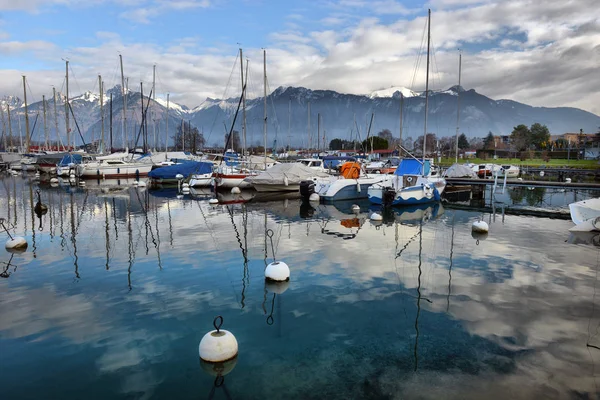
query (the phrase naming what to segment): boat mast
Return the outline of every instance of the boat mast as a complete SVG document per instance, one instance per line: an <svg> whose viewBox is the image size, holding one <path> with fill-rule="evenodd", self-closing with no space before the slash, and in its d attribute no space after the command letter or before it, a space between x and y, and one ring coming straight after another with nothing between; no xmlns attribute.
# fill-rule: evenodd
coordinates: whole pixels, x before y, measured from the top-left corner
<svg viewBox="0 0 600 400"><path fill-rule="evenodd" d="M460 105L461 71L461 61L462 55L459 51L459 73L458 77L457 100L457 125L456 130L455 153L455 163L459 162L458 161L458 145L459 133L460 111Z"/></svg>
<svg viewBox="0 0 600 400"><path fill-rule="evenodd" d="M288 158L289 156L289 152L291 149L291 104L292 100L290 95L289 99L288 112L288 148L286 153L288 154Z"/></svg>
<svg viewBox="0 0 600 400"><path fill-rule="evenodd" d="M320 127L321 117L320 113L318 113L317 118L317 126L318 129L317 134L317 157L319 156L320 148Z"/></svg>
<svg viewBox="0 0 600 400"><path fill-rule="evenodd" d="M69 111L69 76L68 71L69 73L69 66L68 68L69 61L65 59L66 67L66 92L65 109L66 139L67 145L67 149L70 150L71 143L70 140L70 134L71 128L70 130Z"/></svg>
<svg viewBox="0 0 600 400"><path fill-rule="evenodd" d="M49 139L47 126L47 122L46 105L45 95L42 95L43 109L43 118L44 128L45 142L46 150L50 149L49 148Z"/></svg>
<svg viewBox="0 0 600 400"><path fill-rule="evenodd" d="M310 152L311 144L311 123L310 118L311 112L310 101L308 101L308 111L307 109L308 117L307 127L308 137L308 149Z"/></svg>
<svg viewBox="0 0 600 400"><path fill-rule="evenodd" d="M99 96L100 103L101 125L101 149L100 153L103 154L105 149L105 145L104 140L105 142L104 131L104 109L103 105L104 101L103 94L103 84L102 79L100 73L98 76L99 81L99 85L100 97Z"/></svg>
<svg viewBox="0 0 600 400"><path fill-rule="evenodd" d="M428 105L428 95L429 81L430 47L430 29L431 15L431 11L429 8L428 13L428 25L427 48L427 61L426 80L425 103L424 133L423 148L423 155L422 174L425 175L425 165L426 149L427 127Z"/></svg>
<svg viewBox="0 0 600 400"><path fill-rule="evenodd" d="M14 146L13 143L12 129L10 113L10 106L7 102L7 111L9 138L9 144L12 150Z"/></svg>
<svg viewBox="0 0 600 400"><path fill-rule="evenodd" d="M264 129L263 127L264 133L264 155L265 171L267 168L267 86L266 63L266 49L263 49L263 59L264 81Z"/></svg>
<svg viewBox="0 0 600 400"><path fill-rule="evenodd" d="M54 86L53 89L53 103L54 113L55 131L58 142L61 143L58 124L57 101L56 103L56 90ZM63 147L63 152L64 150L64 145Z"/></svg>
<svg viewBox="0 0 600 400"><path fill-rule="evenodd" d="M4 151L7 151L7 141L6 126L6 122L4 114L4 109L2 105L0 103L0 116L2 120L2 134Z"/></svg>
<svg viewBox="0 0 600 400"><path fill-rule="evenodd" d="M242 129L242 136L243 144L242 153L242 157L245 157L246 145L246 97L244 81L243 55L242 49L240 47L239 51L240 55L240 69L241 73L242 95L242 110L243 114ZM233 137L231 141L233 145Z"/></svg>
<svg viewBox="0 0 600 400"><path fill-rule="evenodd" d="M25 114L26 142L25 141L26 147L26 152L29 153L30 149L30 139L29 124L28 109L26 93L26 78L24 74L23 77L24 99Z"/></svg>
<svg viewBox="0 0 600 400"><path fill-rule="evenodd" d="M111 90L110 99L110 103L109 116L110 120L109 125L110 145L110 151L112 154L113 142L113 94Z"/></svg>
<svg viewBox="0 0 600 400"><path fill-rule="evenodd" d="M402 147L403 143L402 141L403 131L403 109L404 97L402 92L400 92L400 113L399 138L400 144Z"/></svg>
<svg viewBox="0 0 600 400"><path fill-rule="evenodd" d="M168 136L169 128L168 130L169 124L168 125L169 119L169 104L170 106L169 99L170 95L171 94L167 93L167 103L166 120L166 124L165 143L165 153L167 153L168 141ZM165 154L165 157L167 157L167 154Z"/></svg>
<svg viewBox="0 0 600 400"><path fill-rule="evenodd" d="M121 79L121 87L123 103L123 109L122 132L122 141L126 154L128 151L128 147L126 141L126 133L125 135L126 129L126 97L125 82L123 70L123 63L122 56L123 55L119 54L120 63Z"/></svg>
<svg viewBox="0 0 600 400"><path fill-rule="evenodd" d="M152 101L153 99L152 106L153 106L151 112L152 121L153 133L153 146L152 150L156 153L156 127L154 115L155 90L156 67L156 65L157 64L153 65L153 73L152 96Z"/></svg>

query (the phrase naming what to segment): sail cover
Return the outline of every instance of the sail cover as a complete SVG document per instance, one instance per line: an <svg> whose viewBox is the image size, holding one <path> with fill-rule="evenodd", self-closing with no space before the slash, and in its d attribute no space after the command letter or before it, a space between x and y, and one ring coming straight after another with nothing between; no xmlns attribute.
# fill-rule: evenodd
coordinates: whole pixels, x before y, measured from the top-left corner
<svg viewBox="0 0 600 400"><path fill-rule="evenodd" d="M207 174L213 172L213 164L208 162L187 161L179 164L157 168L149 172L148 177L155 179L176 179L176 175L180 174L184 176L184 179L193 174Z"/></svg>
<svg viewBox="0 0 600 400"><path fill-rule="evenodd" d="M421 164L422 160L410 159L402 159L398 167L395 172L395 175L401 176L408 175L420 175L422 174L426 176L430 173L430 165L429 161L425 160L425 167L423 172L423 165Z"/></svg>
<svg viewBox="0 0 600 400"><path fill-rule="evenodd" d="M299 163L280 163L282 164L277 164L256 176L246 178L247 181L253 184L269 185L284 184L284 178L287 178L288 184L298 184L302 181L321 176L329 176L325 173L317 171Z"/></svg>

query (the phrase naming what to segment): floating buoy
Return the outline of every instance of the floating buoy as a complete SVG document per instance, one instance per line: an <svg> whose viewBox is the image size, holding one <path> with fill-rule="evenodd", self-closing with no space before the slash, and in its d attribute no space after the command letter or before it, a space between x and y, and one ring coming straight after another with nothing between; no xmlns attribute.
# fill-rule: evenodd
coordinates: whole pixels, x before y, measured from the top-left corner
<svg viewBox="0 0 600 400"><path fill-rule="evenodd" d="M354 204L353 204L351 208L354 213L356 214L360 213L360 207L358 205Z"/></svg>
<svg viewBox="0 0 600 400"><path fill-rule="evenodd" d="M221 363L232 359L236 357L238 353L238 344L236 339L232 333L226 330L221 330L220 328L223 323L223 318L219 316L214 319L213 324L215 330L206 333L199 343L199 355L202 360L212 363Z"/></svg>
<svg viewBox="0 0 600 400"><path fill-rule="evenodd" d="M145 181L139 181L138 184L139 187L146 187L147 185Z"/></svg>
<svg viewBox="0 0 600 400"><path fill-rule="evenodd" d="M182 191L182 193L186 194L190 193L190 188L188 187L183 187L181 191Z"/></svg>
<svg viewBox="0 0 600 400"><path fill-rule="evenodd" d="M181 174L178 174L174 177L178 180L183 180L184 178L185 177Z"/></svg>
<svg viewBox="0 0 600 400"><path fill-rule="evenodd" d="M290 284L289 280L287 281L280 282L270 281L266 281L265 284L265 288L268 292L278 294L278 295L282 294L288 289Z"/></svg>
<svg viewBox="0 0 600 400"><path fill-rule="evenodd" d="M315 193L312 193L309 197L309 201L314 202L318 202L320 201L320 197L319 194Z"/></svg>
<svg viewBox="0 0 600 400"><path fill-rule="evenodd" d="M231 189L231 193L234 194L240 194L241 192L240 188L238 187L234 187Z"/></svg>
<svg viewBox="0 0 600 400"><path fill-rule="evenodd" d="M375 212L371 214L370 219L370 220L375 221L381 221L383 220L383 216L382 215Z"/></svg>
<svg viewBox="0 0 600 400"><path fill-rule="evenodd" d="M140 183L137 181L133 181L132 185L135 186L136 186Z"/></svg>
<svg viewBox="0 0 600 400"><path fill-rule="evenodd" d="M539 175L541 176L539 177L542 177L546 174L545 173L544 171L540 171Z"/></svg>
<svg viewBox="0 0 600 400"><path fill-rule="evenodd" d="M565 183L571 183L571 178L566 178L565 181Z"/></svg>
<svg viewBox="0 0 600 400"><path fill-rule="evenodd" d="M50 183L53 184L58 184L59 182L58 178L54 177L50 179Z"/></svg>
<svg viewBox="0 0 600 400"><path fill-rule="evenodd" d="M522 177L518 177L517 180L519 181L523 181L523 178Z"/></svg>
<svg viewBox="0 0 600 400"><path fill-rule="evenodd" d="M188 188L190 187L189 183L183 183L182 186L182 188Z"/></svg>
<svg viewBox="0 0 600 400"><path fill-rule="evenodd" d="M480 220L473 222L472 227L472 232L479 233L486 233L490 230L488 224L480 219Z"/></svg>
<svg viewBox="0 0 600 400"><path fill-rule="evenodd" d="M266 280L269 280L279 282L288 281L290 276L290 271L288 266L286 263L279 261L275 261L269 264L268 264L265 270L265 276Z"/></svg>
<svg viewBox="0 0 600 400"><path fill-rule="evenodd" d="M218 204L219 202L217 198L212 198L209 200L209 204L214 205Z"/></svg>
<svg viewBox="0 0 600 400"><path fill-rule="evenodd" d="M5 249L9 251L23 251L27 248L28 244L25 238L18 236L14 236L16 237L9 238L5 244Z"/></svg>

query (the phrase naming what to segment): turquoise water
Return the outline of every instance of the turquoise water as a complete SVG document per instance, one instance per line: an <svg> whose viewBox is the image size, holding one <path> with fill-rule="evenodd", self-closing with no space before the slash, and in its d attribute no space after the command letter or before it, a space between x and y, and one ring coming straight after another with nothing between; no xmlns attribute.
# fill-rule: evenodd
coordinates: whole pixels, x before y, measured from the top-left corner
<svg viewBox="0 0 600 400"><path fill-rule="evenodd" d="M12 227L10 232L25 236L30 246L25 253L0 255L0 355L0 385L3 399L188 399L207 398L258 399L377 399L381 398L466 399L597 398L600 375L600 348L600 296L595 295L600 257L600 240L594 235L572 236L569 220L483 214L491 229L487 238L472 238L471 225L481 214L440 205L417 209L399 209L378 226L368 220L368 204L361 202L361 213L352 214L351 204L308 206L295 199L209 206L207 193L179 196L174 190L156 191L133 188L108 189L90 183L86 189L40 185L21 177L4 177L0 186L0 214ZM239 344L239 356L221 382L198 359L198 344L218 314L224 317L223 328L233 332ZM264 285L264 267L272 261L274 256L291 267L291 282L279 286ZM33 212L38 185L49 211L39 219ZM273 229L273 247L264 233Z"/></svg>

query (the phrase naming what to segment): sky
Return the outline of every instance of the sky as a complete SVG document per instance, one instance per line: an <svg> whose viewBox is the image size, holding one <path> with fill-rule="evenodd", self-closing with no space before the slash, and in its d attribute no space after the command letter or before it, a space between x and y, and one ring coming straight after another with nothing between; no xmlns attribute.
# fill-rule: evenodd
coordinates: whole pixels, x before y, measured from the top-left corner
<svg viewBox="0 0 600 400"><path fill-rule="evenodd" d="M267 75L269 92L280 86L302 86L312 89L329 89L344 93L365 94L396 85L419 91L425 88L425 57L423 51L427 13L431 8L431 36L432 46L430 88L445 89L458 83L458 57L462 53L461 85L495 99L509 99L536 106L569 106L600 114L600 11L596 0L433 0L426 2L411 0L47 0L0 0L0 95L23 95L22 74L27 76L29 101L40 101L42 94L51 95L53 85L60 91L65 85L65 60L69 60L69 87L72 96L88 91L98 92L98 74L102 75L105 89L120 83L119 54L123 57L124 72L130 87L137 88L143 82L146 94L152 84L153 68L156 64L156 97L165 98L169 92L171 100L192 108L201 104L207 98L239 97L235 89L239 84L239 48L243 49L249 68L249 95L262 96L263 66L263 48L267 55Z"/></svg>

